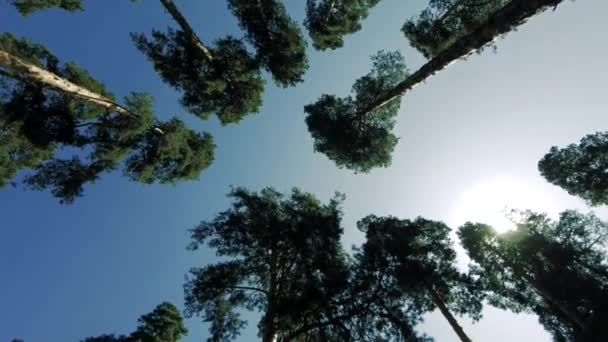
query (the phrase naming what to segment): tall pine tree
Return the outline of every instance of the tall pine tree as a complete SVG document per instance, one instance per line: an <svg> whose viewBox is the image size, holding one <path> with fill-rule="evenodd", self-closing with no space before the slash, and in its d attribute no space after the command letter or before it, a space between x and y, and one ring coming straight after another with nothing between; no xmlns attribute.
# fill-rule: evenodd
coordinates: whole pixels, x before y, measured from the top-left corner
<svg viewBox="0 0 608 342"><path fill-rule="evenodd" d="M316 142L317 150L327 154L337 165L359 171L367 171L375 167L387 166L395 143L388 143L387 137L393 136L391 132L394 125L395 108L404 94L453 62L483 48L497 37L515 29L531 17L556 6L564 0L512 0L470 31L457 39L416 71L381 91L365 97L365 101L353 101L349 98L339 99L332 95L323 95L318 102L304 109L309 113L314 112L313 117L319 118L312 129L308 126ZM333 146L353 146L352 152L341 151L337 154L338 148L330 149L319 137L329 141L328 137L338 137L333 128L337 125L336 118L349 118L348 122L365 121L378 116L378 122L383 122L381 131L378 133L378 124L362 125L358 131L351 131L352 124L345 123L340 139L332 143ZM371 153L359 153L364 150L360 146L363 141L365 148L375 143L379 146L367 151ZM373 138L380 135L380 141L376 142ZM379 113L391 113L386 116ZM347 158L341 157L353 153ZM374 142L367 142L371 137Z"/></svg>
<svg viewBox="0 0 608 342"><path fill-rule="evenodd" d="M553 334L556 341L605 341L608 337L608 330L605 325L608 313L608 259L605 251L608 244L608 225L591 214L584 215L574 211L567 211L561 214L558 221L553 221L545 215L528 212L521 213L516 230L500 235L487 225L467 223L458 232L462 243L473 263L470 267L479 277L492 305L516 312L532 312L538 315L540 323Z"/></svg>
<svg viewBox="0 0 608 342"><path fill-rule="evenodd" d="M149 95L134 93L125 98L125 105L120 105L101 83L95 80L84 70L72 63L60 64L57 58L42 46L23 39L18 39L9 34L2 34L0 38L0 163L0 186L6 185L22 170L30 169L35 171L23 180L24 184L34 189L50 189L62 202L69 203L82 194L84 184L94 182L102 173L114 170L124 161L124 171L131 179L148 183L172 183L187 179L194 179L212 163L214 146L211 136L207 134L202 135L188 129L177 118L163 123L155 119L151 110L152 100ZM72 157L65 158L66 151L73 152Z"/></svg>
<svg viewBox="0 0 608 342"><path fill-rule="evenodd" d="M461 341L466 342L471 341L452 313L467 314L476 319L480 318L482 297L475 280L459 271L456 266L456 255L449 237L450 229L444 223L420 218L413 220L402 220L392 217L379 217L371 215L359 221L358 228L366 234L366 241L361 250L370 259L377 259L376 263L385 266L397 290L412 303L411 308L419 314L439 309Z"/></svg>
<svg viewBox="0 0 608 342"><path fill-rule="evenodd" d="M217 40L213 46L207 46L197 35L186 19L171 0L161 0L161 3L178 25L180 30L169 29L165 32L154 30L150 39L143 34L132 34L132 38L137 48L146 55L164 81L182 93L181 103L188 111L204 119L215 113L222 124L238 123L246 114L257 113L262 103L262 95L265 88L257 60L247 51L246 46L239 40L230 36Z"/></svg>

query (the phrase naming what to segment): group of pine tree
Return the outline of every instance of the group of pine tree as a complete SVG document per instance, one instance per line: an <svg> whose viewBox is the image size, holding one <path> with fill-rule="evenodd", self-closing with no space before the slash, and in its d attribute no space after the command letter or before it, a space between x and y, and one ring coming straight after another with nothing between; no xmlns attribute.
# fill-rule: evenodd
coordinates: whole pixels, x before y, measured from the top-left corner
<svg viewBox="0 0 608 342"><path fill-rule="evenodd" d="M246 323L241 316L244 309L259 312L258 332L262 341L431 341L415 329L425 314L438 309L462 342L471 340L457 318L464 315L479 321L484 304L518 313L533 313L556 341L608 341L608 225L593 215L565 210L556 221L543 214L526 211L517 213L516 230L501 234L483 223L466 223L456 232L471 261L466 273L458 267L450 228L441 222L418 217L413 220L369 215L356 223L366 242L349 252L339 242L343 232L341 204L345 196L338 194L325 205L312 195L296 189L286 195L269 188L257 193L240 187L231 191L232 207L193 229L191 249L214 248L223 261L190 270L185 286L186 317L198 316L210 325L210 342L235 340ZM134 92L121 100L74 62L63 63L42 45L7 33L0 34L0 187L15 183L37 190L49 189L62 203L70 203L83 194L83 186L120 167L128 178L147 184L195 180L213 162L215 146L211 134L194 131L177 118L161 122L153 112L152 95ZM323 153L339 167L361 172L389 166L398 139L392 132L403 95L451 63L479 51L535 15L558 6L563 0L430 0L428 8L401 28L411 45L429 60L412 73L399 52L381 51L372 57L373 69L354 83L350 97L324 94L303 109L316 151ZM204 43L172 0L159 1L178 27L131 34L134 44L153 66L161 79L179 91L184 110L205 120L215 113L221 124L236 124L248 114L260 112L266 74L279 87L292 87L303 81L308 65L305 37L279 0L227 0L228 7L238 20L245 37L224 37ZM549 181L594 205L608 204L608 133L594 133L565 148L553 147L539 163L540 173ZM305 26L316 50L340 49L346 36L360 30L363 21L379 0L307 0ZM141 317L135 331L128 335L103 335L82 341L175 342L187 334L178 308L166 302ZM82 0L9 0L25 16L54 6L70 11L84 10Z"/></svg>

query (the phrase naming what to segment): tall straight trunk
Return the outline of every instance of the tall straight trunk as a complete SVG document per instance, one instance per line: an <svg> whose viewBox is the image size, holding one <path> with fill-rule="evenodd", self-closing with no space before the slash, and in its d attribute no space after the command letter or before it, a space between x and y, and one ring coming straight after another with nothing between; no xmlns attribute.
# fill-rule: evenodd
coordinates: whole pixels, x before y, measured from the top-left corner
<svg viewBox="0 0 608 342"><path fill-rule="evenodd" d="M511 31L518 26L522 24L529 18L561 3L564 0L512 0L509 4L493 14L482 24L468 34L460 38L447 48L425 64L414 73L359 112L357 116L365 116L394 100L402 96L410 90L453 62L468 55L492 41L500 35Z"/></svg>
<svg viewBox="0 0 608 342"><path fill-rule="evenodd" d="M267 298L268 302L266 311L263 320L263 331L262 342L275 342L277 338L276 326L275 322L277 283L278 258L276 254L277 244L273 242L273 246L270 250L271 255L270 258L268 288L268 296Z"/></svg>
<svg viewBox="0 0 608 342"><path fill-rule="evenodd" d="M445 304L441 296L435 289L431 283L425 281L425 286L427 290L430 294L434 303L439 309L450 325L459 338L463 342L470 342L472 341L466 334L456 319L451 313Z"/></svg>
<svg viewBox="0 0 608 342"><path fill-rule="evenodd" d="M32 81L54 89L61 92L66 93L78 98L95 104L107 109L122 114L137 115L128 109L116 103L112 100L100 94L87 89L61 77L56 74L41 68L31 63L0 49L0 66L5 67L6 69L15 71L21 74L25 78Z"/></svg>
<svg viewBox="0 0 608 342"><path fill-rule="evenodd" d="M23 78L41 84L45 86L94 104L107 109L108 111L112 111L124 115L132 115L137 116L138 114L100 94L78 85L56 74L39 67L31 63L0 49L0 65L6 69L15 71L21 74ZM158 127L153 127L153 130L160 135L164 135L164 131ZM0 70L0 74L9 77L14 77L6 72Z"/></svg>
<svg viewBox="0 0 608 342"><path fill-rule="evenodd" d="M169 13L173 19L177 22L183 32L189 36L192 42L202 53L204 57L210 61L214 58L213 57L209 49L205 46L200 38L196 34L186 19L181 13L177 7L172 0L160 0L162 4Z"/></svg>

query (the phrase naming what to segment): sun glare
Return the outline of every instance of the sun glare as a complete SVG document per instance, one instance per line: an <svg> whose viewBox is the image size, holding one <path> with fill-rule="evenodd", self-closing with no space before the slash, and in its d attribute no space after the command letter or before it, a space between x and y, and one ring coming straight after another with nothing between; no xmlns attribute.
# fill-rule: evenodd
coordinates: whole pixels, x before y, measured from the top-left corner
<svg viewBox="0 0 608 342"><path fill-rule="evenodd" d="M468 221L488 224L494 227L498 232L503 233L515 229L515 224L507 217L512 210L522 210L529 209L545 211L551 207L550 199L532 186L523 182L505 178L496 178L481 181L470 188L457 198L450 216L450 222L459 226Z"/></svg>

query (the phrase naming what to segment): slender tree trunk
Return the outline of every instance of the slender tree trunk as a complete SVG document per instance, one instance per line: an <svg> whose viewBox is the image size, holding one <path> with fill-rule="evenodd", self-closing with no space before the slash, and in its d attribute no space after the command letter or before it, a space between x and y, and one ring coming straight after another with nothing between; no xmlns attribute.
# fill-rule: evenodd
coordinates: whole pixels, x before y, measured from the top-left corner
<svg viewBox="0 0 608 342"><path fill-rule="evenodd" d="M512 0L510 3L492 15L482 24L470 33L457 40L446 49L425 64L414 73L359 112L357 116L365 116L392 101L402 96L410 90L447 66L453 62L468 55L489 43L502 34L507 33L523 23L529 18L561 3L564 0Z"/></svg>
<svg viewBox="0 0 608 342"><path fill-rule="evenodd" d="M454 331L462 342L470 342L472 341L466 334L456 319L451 313L445 304L439 293L435 290L432 284L425 282L425 286L427 290L430 294L434 303L439 309L443 315L449 323Z"/></svg>
<svg viewBox="0 0 608 342"><path fill-rule="evenodd" d="M276 244L274 244L273 248L271 248L270 264L269 271L268 302L266 311L264 317L262 342L275 342L277 338L275 319L276 303L277 275L276 273L278 268L277 265L278 259L276 253Z"/></svg>
<svg viewBox="0 0 608 342"><path fill-rule="evenodd" d="M89 90L40 67L17 57L5 51L0 50L0 66L20 73L24 78L56 90L94 104L120 114L137 116L138 114L133 112L127 108L100 94ZM158 127L153 127L154 131L160 135L164 135L164 131ZM2 74L8 77L14 77L3 71Z"/></svg>
<svg viewBox="0 0 608 342"><path fill-rule="evenodd" d="M172 0L160 0L162 4L169 13L173 19L177 22L183 32L187 34L191 38L192 42L202 53L205 58L210 61L214 58L213 57L209 49L205 46L200 38L196 34L186 19L181 13L177 7Z"/></svg>
<svg viewBox="0 0 608 342"><path fill-rule="evenodd" d="M83 87L69 81L53 73L39 67L31 63L21 59L0 49L0 66L18 72L28 79L35 82L81 99L95 104L112 111L123 114L137 115L126 108L116 103L112 100L100 94L91 91Z"/></svg>

